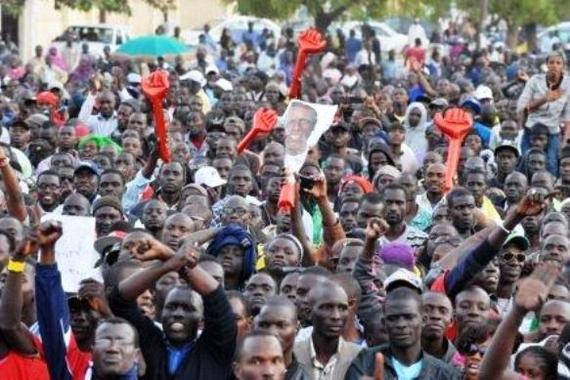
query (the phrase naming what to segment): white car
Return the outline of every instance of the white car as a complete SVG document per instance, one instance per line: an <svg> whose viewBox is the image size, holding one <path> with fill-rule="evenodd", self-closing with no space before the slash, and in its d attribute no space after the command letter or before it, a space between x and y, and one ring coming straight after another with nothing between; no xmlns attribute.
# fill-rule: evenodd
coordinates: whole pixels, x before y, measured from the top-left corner
<svg viewBox="0 0 570 380"><path fill-rule="evenodd" d="M281 27L277 24L269 19L252 17L250 16L232 16L232 17L216 22L210 23L210 35L217 44L218 44L224 28L228 29L233 40L237 44L242 43L242 34L248 30L248 22L254 22L254 31L261 36L263 29L267 29L272 32L276 39L281 35ZM182 36L187 46L194 47L199 44L199 35L203 33L203 28L187 30L182 32Z"/></svg>
<svg viewBox="0 0 570 380"><path fill-rule="evenodd" d="M71 25L58 37L53 41L52 45L60 48L64 46L68 35L72 34L74 43L81 44L86 42L89 46L89 52L96 56L102 56L104 47L108 45L113 53L118 47L130 39L129 31L128 27L115 25L99 24L101 25Z"/></svg>
<svg viewBox="0 0 570 380"><path fill-rule="evenodd" d="M549 37L549 32L557 32L563 49L566 51L570 51L570 22L563 22L556 25L551 26L538 33L537 38L537 42L539 49L545 41L545 39Z"/></svg>
<svg viewBox="0 0 570 380"><path fill-rule="evenodd" d="M376 37L379 39L382 51L385 52L394 49L398 54L405 48L408 43L408 36L397 32L385 23L376 21L348 21L340 23L336 23L329 27L329 32L336 33L337 28L340 28L348 39L350 30L354 30L357 37L361 38L361 28L363 24L367 24L371 29L375 31Z"/></svg>

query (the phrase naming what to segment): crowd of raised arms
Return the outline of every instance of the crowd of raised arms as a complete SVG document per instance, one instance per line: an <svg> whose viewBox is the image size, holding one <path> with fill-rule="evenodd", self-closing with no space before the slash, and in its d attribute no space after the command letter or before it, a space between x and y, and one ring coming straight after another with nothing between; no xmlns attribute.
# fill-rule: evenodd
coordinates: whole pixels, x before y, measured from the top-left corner
<svg viewBox="0 0 570 380"><path fill-rule="evenodd" d="M325 53L311 55L302 74L300 100L308 103L339 106L333 122L308 152L300 171L293 173L284 164L289 133L283 119L239 154L237 146L252 127L255 112L264 106L282 116L289 104L288 90L293 80L298 45L291 29L277 36L249 28L237 42L225 31L217 42L205 26L195 56L145 60L116 57L107 48L101 57L91 54L88 45L70 43L61 48L37 46L34 56L25 63L14 46L0 45L0 379L271 380L570 379L570 81L565 56L556 42L540 55L517 54L499 45L477 50L453 28L430 40L414 35L405 51L385 51L371 29L330 33ZM142 93L141 80L158 69L166 71L170 88L163 105L171 160L161 159L152 106ZM454 106L468 113L471 127L459 147L457 169L450 186L446 181L450 140L434 121ZM63 240L90 241L83 248L98 257L94 268L78 258L70 263L57 254ZM94 221L93 236L65 236L68 221ZM290 177L296 178L292 209L280 207L281 189ZM66 267L88 274L73 291L65 288Z"/></svg>

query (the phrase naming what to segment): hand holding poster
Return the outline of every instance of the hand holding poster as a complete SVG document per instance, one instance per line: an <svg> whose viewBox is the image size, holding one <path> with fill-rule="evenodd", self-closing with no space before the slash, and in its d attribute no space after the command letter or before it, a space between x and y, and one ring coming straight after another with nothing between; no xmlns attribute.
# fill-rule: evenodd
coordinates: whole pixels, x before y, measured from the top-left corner
<svg viewBox="0 0 570 380"><path fill-rule="evenodd" d="M285 168L294 173L299 171L305 161L309 148L317 144L322 134L329 128L333 121L337 110L337 106L316 104L293 100L289 104L287 109L282 118L285 129Z"/></svg>
<svg viewBox="0 0 570 380"><path fill-rule="evenodd" d="M99 270L94 268L95 264L99 258L99 254L94 250L94 242L96 238L95 227L95 219L91 217L72 216L49 213L42 216L42 221L49 220L56 220L62 222L63 234L56 244L55 249L58 268L61 273L64 292L78 292L80 281L90 277L101 282L102 280Z"/></svg>

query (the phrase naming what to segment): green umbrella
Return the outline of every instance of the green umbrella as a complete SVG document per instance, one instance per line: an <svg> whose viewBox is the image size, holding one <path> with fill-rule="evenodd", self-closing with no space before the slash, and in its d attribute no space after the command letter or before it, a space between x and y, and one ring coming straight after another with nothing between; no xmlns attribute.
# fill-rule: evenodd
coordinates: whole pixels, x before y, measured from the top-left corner
<svg viewBox="0 0 570 380"><path fill-rule="evenodd" d="M153 56L175 55L184 53L188 50L186 46L174 38L156 35L150 35L132 39L121 45L117 52L117 53L132 56Z"/></svg>

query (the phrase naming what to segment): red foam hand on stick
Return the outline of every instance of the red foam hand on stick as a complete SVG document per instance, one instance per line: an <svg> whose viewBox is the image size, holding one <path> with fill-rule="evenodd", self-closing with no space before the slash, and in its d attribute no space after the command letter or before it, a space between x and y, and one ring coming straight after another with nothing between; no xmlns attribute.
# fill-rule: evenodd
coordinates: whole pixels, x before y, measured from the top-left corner
<svg viewBox="0 0 570 380"><path fill-rule="evenodd" d="M441 113L437 113L434 118L435 125L450 139L450 144L448 152L446 177L445 180L445 192L449 191L453 185L453 178L457 172L457 168L461 147L461 143L472 127L473 122L470 114L462 109L460 108L453 108L446 111L445 115Z"/></svg>
<svg viewBox="0 0 570 380"><path fill-rule="evenodd" d="M299 98L301 94L301 77L305 66L306 60L309 55L315 54L323 51L326 47L326 41L318 30L313 28L310 28L299 35L297 42L298 42L299 49L293 75L291 86L289 92L289 98L294 99Z"/></svg>
<svg viewBox="0 0 570 380"><path fill-rule="evenodd" d="M253 120L253 127L247 134L240 142L237 148L238 154L241 154L254 140L258 135L263 134L269 134L277 124L278 115L274 110L265 108L261 108L256 111Z"/></svg>
<svg viewBox="0 0 570 380"><path fill-rule="evenodd" d="M158 70L143 78L141 85L143 93L152 104L153 113L155 124L155 132L158 141L160 158L165 162L170 162L170 153L168 145L167 126L164 116L163 101L169 90L169 86L168 75L166 71Z"/></svg>
<svg viewBox="0 0 570 380"><path fill-rule="evenodd" d="M279 211L286 214L290 214L295 206L296 200L296 191L295 182L286 182L281 189L280 196L278 201L278 205Z"/></svg>

